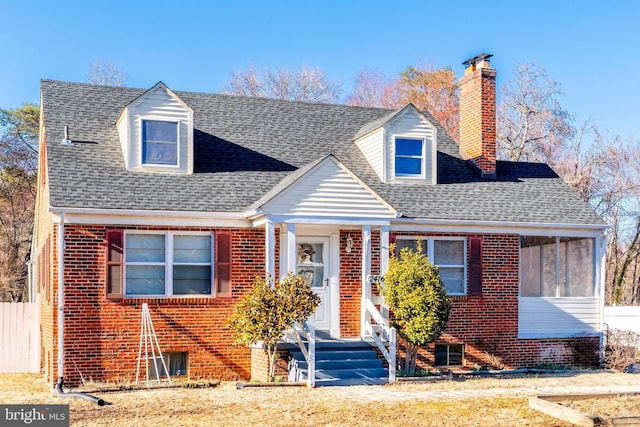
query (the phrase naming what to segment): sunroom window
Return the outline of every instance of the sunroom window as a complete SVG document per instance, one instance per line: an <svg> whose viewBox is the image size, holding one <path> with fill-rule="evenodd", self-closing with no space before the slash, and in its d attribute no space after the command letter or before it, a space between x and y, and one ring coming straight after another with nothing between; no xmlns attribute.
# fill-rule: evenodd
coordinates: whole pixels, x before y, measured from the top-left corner
<svg viewBox="0 0 640 427"><path fill-rule="evenodd" d="M142 163L149 165L161 165L178 166L178 123L174 122L151 120L142 120Z"/></svg>
<svg viewBox="0 0 640 427"><path fill-rule="evenodd" d="M520 295L524 297L590 297L594 296L595 283L594 268L595 259L593 238L552 237L522 236L521 240L520 277L521 275Z"/></svg>
<svg viewBox="0 0 640 427"><path fill-rule="evenodd" d="M417 138L413 138L395 137L395 177L424 177L425 143L423 139Z"/></svg>
<svg viewBox="0 0 640 427"><path fill-rule="evenodd" d="M465 266L466 250L466 240L459 238L451 238L447 239L439 238L422 238L422 251L439 270L441 279L448 295L466 295L466 270ZM417 251L417 239L412 237L410 238L404 238L398 237L396 244L398 254L403 247L408 247Z"/></svg>
<svg viewBox="0 0 640 427"><path fill-rule="evenodd" d="M125 238L125 292L127 296L169 296L212 295L212 236L208 235L164 233L160 234L146 233L126 233Z"/></svg>

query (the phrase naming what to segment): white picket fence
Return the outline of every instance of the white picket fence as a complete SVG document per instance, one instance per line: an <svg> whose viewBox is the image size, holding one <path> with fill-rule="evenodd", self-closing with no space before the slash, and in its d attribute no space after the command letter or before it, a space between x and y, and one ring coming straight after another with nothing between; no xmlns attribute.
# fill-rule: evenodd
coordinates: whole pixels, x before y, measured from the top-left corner
<svg viewBox="0 0 640 427"><path fill-rule="evenodd" d="M608 306L604 308L604 323L611 329L629 330L640 333L640 306Z"/></svg>
<svg viewBox="0 0 640 427"><path fill-rule="evenodd" d="M38 302L30 303L0 303L0 373L40 373L40 353L41 349L40 338L40 311Z"/></svg>

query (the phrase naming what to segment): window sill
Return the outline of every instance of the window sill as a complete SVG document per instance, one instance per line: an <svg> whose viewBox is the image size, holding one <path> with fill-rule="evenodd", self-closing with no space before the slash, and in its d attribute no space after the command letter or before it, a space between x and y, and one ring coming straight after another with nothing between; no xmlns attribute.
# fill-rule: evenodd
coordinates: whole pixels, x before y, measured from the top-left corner
<svg viewBox="0 0 640 427"><path fill-rule="evenodd" d="M211 304L221 298L212 296L187 296L157 297L125 297L120 300L123 305L140 305L144 303L155 305L161 305L184 304L190 305L205 304Z"/></svg>

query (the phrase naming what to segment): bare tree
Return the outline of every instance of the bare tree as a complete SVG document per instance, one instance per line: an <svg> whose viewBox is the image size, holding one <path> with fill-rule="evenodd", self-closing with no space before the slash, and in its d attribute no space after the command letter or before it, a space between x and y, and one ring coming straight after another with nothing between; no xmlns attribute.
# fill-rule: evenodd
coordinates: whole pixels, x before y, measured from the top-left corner
<svg viewBox="0 0 640 427"><path fill-rule="evenodd" d="M515 161L528 161L552 163L558 151L564 149L563 145L567 139L572 137L575 130L572 125L573 118L560 104L557 97L564 95L559 84L549 77L545 69L534 64L522 64L517 66L514 71L514 78L503 87L501 92L502 100L498 107L497 119L498 123L498 145L500 157Z"/></svg>
<svg viewBox="0 0 640 427"><path fill-rule="evenodd" d="M268 68L262 72L252 68L242 71L235 71L224 85L222 93L245 96L260 96L278 99L314 102L334 103L338 101L342 90L340 81L331 81L321 69L304 65L295 71L276 68Z"/></svg>
<svg viewBox="0 0 640 427"><path fill-rule="evenodd" d="M94 61L91 65L89 73L87 77L87 81L92 84L112 86L124 86L127 79L127 74L121 70L118 65L110 61L104 62L98 61Z"/></svg>
<svg viewBox="0 0 640 427"><path fill-rule="evenodd" d="M267 97L267 94L263 87L263 83L258 76L258 74L254 68L250 68L243 71L234 71L224 86L223 93L244 96Z"/></svg>
<svg viewBox="0 0 640 427"><path fill-rule="evenodd" d="M420 111L429 111L451 136L457 140L458 136L459 116L459 90L455 75L451 68L436 68L431 65L425 66L410 66L394 79L389 79L376 69L367 69L360 72L355 81L353 92L347 99L347 104L352 105L389 108L399 108L409 103L413 103Z"/></svg>
<svg viewBox="0 0 640 427"><path fill-rule="evenodd" d="M397 79L395 81L387 77L377 69L368 68L359 72L354 82L353 93L346 99L346 105L369 107L398 108L400 102L399 97Z"/></svg>

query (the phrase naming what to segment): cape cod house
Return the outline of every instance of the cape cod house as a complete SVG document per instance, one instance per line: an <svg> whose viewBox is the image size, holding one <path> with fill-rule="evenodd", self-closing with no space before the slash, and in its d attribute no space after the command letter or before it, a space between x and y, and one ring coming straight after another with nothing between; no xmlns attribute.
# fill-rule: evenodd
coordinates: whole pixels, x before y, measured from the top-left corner
<svg viewBox="0 0 640 427"><path fill-rule="evenodd" d="M139 347L142 304L146 302L170 373L195 378L247 379L251 376L252 351L233 345L227 318L258 275L284 276L290 271L306 275L323 301L308 325L327 339L369 343L388 319L371 279L386 272L390 242L404 248L421 237L430 260L438 266L453 306L447 332L421 354L420 364L435 366L487 366L499 359L505 368L528 367L543 363L576 364L582 355L574 344L578 335L598 349L602 322L603 244L604 223L547 165L496 161L496 73L485 54L465 61L466 71L460 82L460 145L450 138L433 117L410 104L398 110L307 103L203 93L174 92L161 82L147 90L42 80L37 210L32 253L32 278L41 302L43 371L51 385L61 378L76 385L82 377L100 381L123 381L135 378ZM253 369L262 360L253 352Z"/></svg>

